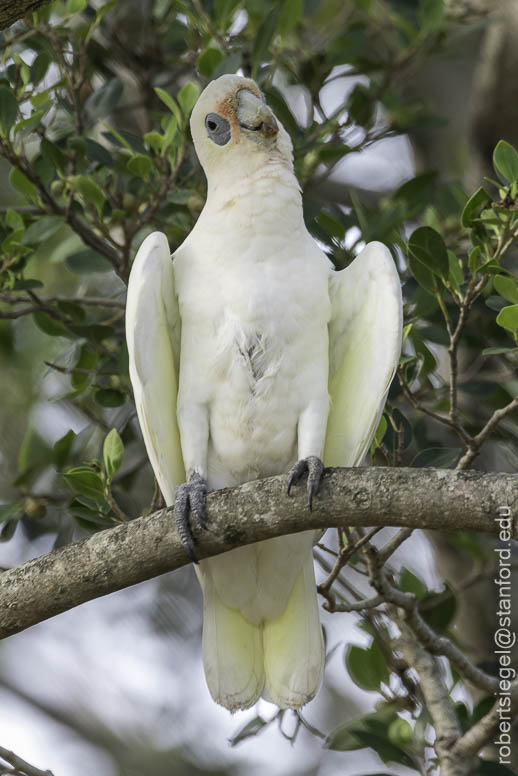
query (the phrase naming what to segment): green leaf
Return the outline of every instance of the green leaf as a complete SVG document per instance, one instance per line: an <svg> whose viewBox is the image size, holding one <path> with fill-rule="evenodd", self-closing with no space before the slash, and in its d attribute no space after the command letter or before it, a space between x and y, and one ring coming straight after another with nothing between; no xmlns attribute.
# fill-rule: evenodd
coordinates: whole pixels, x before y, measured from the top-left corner
<svg viewBox="0 0 518 776"><path fill-rule="evenodd" d="M488 308L497 312L498 312L505 307L507 303L505 299L498 295L491 295L485 299L485 303Z"/></svg>
<svg viewBox="0 0 518 776"><path fill-rule="evenodd" d="M40 281L35 279L23 278L15 281L13 285L13 290L25 290L29 289L42 288L44 284Z"/></svg>
<svg viewBox="0 0 518 776"><path fill-rule="evenodd" d="M185 117L188 118L193 108L197 101L200 94L200 89L199 85L191 81L182 87L177 96L178 101Z"/></svg>
<svg viewBox="0 0 518 776"><path fill-rule="evenodd" d="M117 407L122 405L125 400L125 396L121 392L114 389L98 389L94 395L95 401L103 407Z"/></svg>
<svg viewBox="0 0 518 776"><path fill-rule="evenodd" d="M347 107L350 119L360 126L366 127L371 124L374 116L375 101L367 88L361 84L357 84L352 91L347 102Z"/></svg>
<svg viewBox="0 0 518 776"><path fill-rule="evenodd" d="M17 524L18 526L18 521L10 521L3 524L0 533L0 542L6 542L10 540L13 536L16 530Z"/></svg>
<svg viewBox="0 0 518 776"><path fill-rule="evenodd" d="M72 371L71 379L72 385L76 391L81 392L86 388L91 378L87 372L95 369L99 359L98 355L88 347L85 343L81 348L77 362L75 364L75 369L82 371Z"/></svg>
<svg viewBox="0 0 518 776"><path fill-rule="evenodd" d="M158 87L155 87L154 90L157 95L160 99L169 109L176 119L179 125L182 123L182 116L178 105L172 96L162 89Z"/></svg>
<svg viewBox="0 0 518 776"><path fill-rule="evenodd" d="M329 735L326 740L324 746L327 748L338 751L349 751L364 748L364 745L357 735L358 731L362 730L366 732L374 728L379 729L376 724L381 723L381 729L387 730L389 725L398 718L394 704L383 704L373 713L350 719L336 727Z"/></svg>
<svg viewBox="0 0 518 776"><path fill-rule="evenodd" d="M86 249L73 254L65 259L65 263L68 269L75 274L89 274L99 272L107 272L112 270L113 268L110 262L100 254L91 249Z"/></svg>
<svg viewBox="0 0 518 776"><path fill-rule="evenodd" d="M45 114L46 110L39 110L34 112L31 116L18 122L15 126L14 131L15 135L19 134L20 138L24 138L40 124L42 118Z"/></svg>
<svg viewBox="0 0 518 776"><path fill-rule="evenodd" d="M491 710L494 704L494 698L490 696L485 696L487 697L481 699L475 706L471 715L471 725L476 723Z"/></svg>
<svg viewBox="0 0 518 776"><path fill-rule="evenodd" d="M5 219L5 223L11 230L15 231L24 230L25 227L23 218L20 213L14 210L10 209L6 211Z"/></svg>
<svg viewBox="0 0 518 776"><path fill-rule="evenodd" d="M370 450L371 455L373 455L375 451L380 445L384 437L387 430L387 423L386 416L382 415L378 424L378 426L373 439Z"/></svg>
<svg viewBox="0 0 518 776"><path fill-rule="evenodd" d="M518 330L518 303L513 305L504 307L497 316L496 321L498 325L515 334Z"/></svg>
<svg viewBox="0 0 518 776"><path fill-rule="evenodd" d="M434 467L437 468L453 468L457 461L461 452L461 448L430 448L421 451L416 455L411 464L411 467L418 468Z"/></svg>
<svg viewBox="0 0 518 776"><path fill-rule="evenodd" d="M434 274L427 269L421 262L417 260L410 254L408 257L409 268L413 276L420 286L433 295L437 292L438 288L437 282Z"/></svg>
<svg viewBox="0 0 518 776"><path fill-rule="evenodd" d="M41 81L46 74L51 62L50 56L46 53L40 53L35 59L30 68L30 77L32 84L37 85Z"/></svg>
<svg viewBox="0 0 518 776"><path fill-rule="evenodd" d="M468 259L468 268L470 272L474 275L479 269L481 265L481 248L477 245L470 251Z"/></svg>
<svg viewBox="0 0 518 776"><path fill-rule="evenodd" d="M22 239L22 244L29 245L33 245L42 242L52 236L56 231L62 227L65 222L63 216L43 216L31 224L25 232Z"/></svg>
<svg viewBox="0 0 518 776"><path fill-rule="evenodd" d="M347 650L346 657L346 665L349 673L353 681L360 687L365 690L378 690L381 682L388 683L389 679L389 674L386 661L377 643L374 640L368 649L354 645L350 645Z"/></svg>
<svg viewBox="0 0 518 776"><path fill-rule="evenodd" d="M272 39L276 33L279 21L281 10L281 3L275 5L272 11L267 15L259 29L255 38L255 41L251 56L252 64L252 77L255 77L260 66L265 58Z"/></svg>
<svg viewBox="0 0 518 776"><path fill-rule="evenodd" d="M109 481L111 481L114 475L119 469L123 459L124 453L124 445L116 429L114 427L108 434L105 439L103 447L103 459Z"/></svg>
<svg viewBox="0 0 518 776"><path fill-rule="evenodd" d="M65 12L67 16L71 16L77 14L81 12L86 8L87 4L87 0L67 0L66 6L66 10Z"/></svg>
<svg viewBox="0 0 518 776"><path fill-rule="evenodd" d="M38 108L48 103L50 108L50 98L51 100L50 91L46 90L35 94L31 97L31 102L34 107Z"/></svg>
<svg viewBox="0 0 518 776"><path fill-rule="evenodd" d="M405 592L412 593L419 599L424 597L427 592L427 588L421 580L409 570L405 566L401 570L399 582L399 589Z"/></svg>
<svg viewBox="0 0 518 776"><path fill-rule="evenodd" d="M18 104L16 98L10 89L6 86L1 85L0 88L0 129L4 137L8 136L10 129L15 124L18 113Z"/></svg>
<svg viewBox="0 0 518 776"><path fill-rule="evenodd" d="M298 24L303 14L304 8L304 0L284 0L281 11L278 25L280 34L284 36L288 35Z"/></svg>
<svg viewBox="0 0 518 776"><path fill-rule="evenodd" d="M419 611L424 620L435 630L439 632L444 632L448 627L452 621L455 615L457 604L455 596L447 586L445 590L439 593L428 593L419 601Z"/></svg>
<svg viewBox="0 0 518 776"><path fill-rule="evenodd" d="M151 132L144 134L144 140L154 152L155 154L159 154L161 152L163 144L163 137L160 133L155 131L151 131Z"/></svg>
<svg viewBox="0 0 518 776"><path fill-rule="evenodd" d="M8 504L4 504L0 505L0 523L5 522L15 521L21 518L23 514L23 502L18 501Z"/></svg>
<svg viewBox="0 0 518 776"><path fill-rule="evenodd" d="M133 174L143 179L147 177L153 166L153 162L150 157L142 154L137 154L128 160L127 165L128 170Z"/></svg>
<svg viewBox="0 0 518 776"><path fill-rule="evenodd" d="M72 430L70 430L56 442L53 449L54 453L54 462L58 470L61 470L65 464L67 460L73 443L76 438L76 433Z"/></svg>
<svg viewBox="0 0 518 776"><path fill-rule="evenodd" d="M86 138L86 154L88 158L102 165L110 167L114 167L114 162L111 152L104 146L90 138Z"/></svg>
<svg viewBox="0 0 518 776"><path fill-rule="evenodd" d="M246 724L233 734L229 740L230 745L234 746L247 738L257 735L268 723L261 717L257 716Z"/></svg>
<svg viewBox="0 0 518 776"><path fill-rule="evenodd" d="M233 52L222 61L215 70L212 75L213 80L224 74L233 74L240 69L242 62L242 52Z"/></svg>
<svg viewBox="0 0 518 776"><path fill-rule="evenodd" d="M440 234L435 230L428 226L423 226L418 228L413 232L408 241L408 249L411 255L425 266L429 270L437 275L447 278L449 271L449 261L446 247Z"/></svg>
<svg viewBox="0 0 518 776"><path fill-rule="evenodd" d="M351 720L345 723L336 727L328 736L325 743L326 748L336 751L353 751L364 748L364 744L362 743L351 729Z"/></svg>
<svg viewBox="0 0 518 776"><path fill-rule="evenodd" d="M38 328L49 336L58 336L71 337L71 331L59 320L42 311L38 311L33 314L33 318Z"/></svg>
<svg viewBox="0 0 518 776"><path fill-rule="evenodd" d="M420 174L403 184L394 194L394 199L403 203L405 207L408 217L419 212L430 203L431 189L437 178L437 173L434 171L429 171Z"/></svg>
<svg viewBox="0 0 518 776"><path fill-rule="evenodd" d="M32 200L37 198L38 194L38 188L17 168L12 168L9 176L9 180L12 187L18 191L19 191Z"/></svg>
<svg viewBox="0 0 518 776"><path fill-rule="evenodd" d="M67 163L67 159L66 157L57 145L51 142L46 138L42 138L40 147L42 155L53 164L53 166L61 172L65 170Z"/></svg>
<svg viewBox="0 0 518 776"><path fill-rule="evenodd" d="M478 767L475 768L474 776L516 776L516 772L514 769L506 767L506 766L495 761L481 760L478 761Z"/></svg>
<svg viewBox="0 0 518 776"><path fill-rule="evenodd" d="M498 294L508 301L518 305L518 284L514 278L501 275L496 275L493 279L493 285Z"/></svg>
<svg viewBox="0 0 518 776"><path fill-rule="evenodd" d="M518 348L508 347L491 347L483 350L482 352L482 356L502 355L509 353L518 353Z"/></svg>
<svg viewBox="0 0 518 776"><path fill-rule="evenodd" d="M164 126L165 131L162 140L162 155L165 156L171 144L177 133L178 127L180 126L175 116L171 114L168 119Z"/></svg>
<svg viewBox="0 0 518 776"><path fill-rule="evenodd" d="M518 181L518 153L512 145L504 140L500 140L494 150L493 157L493 164L496 172L500 174L503 178L512 183Z"/></svg>
<svg viewBox="0 0 518 776"><path fill-rule="evenodd" d="M268 104L284 127L293 139L297 136L297 125L296 120L282 94L277 88L270 86L263 89ZM341 147L342 154L347 153L347 149L344 150L344 145L342 142Z"/></svg>
<svg viewBox="0 0 518 776"><path fill-rule="evenodd" d="M461 261L458 258L452 251L448 250L449 270L449 281L451 285L455 290L460 291L460 287L464 280L464 274Z"/></svg>
<svg viewBox="0 0 518 776"><path fill-rule="evenodd" d="M317 223L321 226L328 235L335 238L340 241L344 239L345 235L345 226L339 221L328 213L322 211L316 218Z"/></svg>
<svg viewBox="0 0 518 776"><path fill-rule="evenodd" d="M197 62L197 67L199 72L206 77L209 78L218 65L224 60L224 54L217 48L210 46L203 51L200 55Z"/></svg>
<svg viewBox="0 0 518 776"><path fill-rule="evenodd" d="M78 497L71 502L69 506L69 511L76 519L79 524L80 525L88 530L96 530L100 528L110 527L113 526L113 521L99 513L99 511L94 510L82 503L82 497Z"/></svg>
<svg viewBox="0 0 518 776"><path fill-rule="evenodd" d="M491 196L487 193L483 187L480 187L468 200L463 209L461 217L462 226L468 228L479 218L481 211L487 207L492 201Z"/></svg>
<svg viewBox="0 0 518 776"><path fill-rule="evenodd" d="M104 498L104 483L101 476L91 468L86 466L81 466L69 470L64 474L64 478L71 488L89 498L96 500Z"/></svg>
<svg viewBox="0 0 518 776"><path fill-rule="evenodd" d="M427 33L438 31L442 25L444 13L444 0L422 0L419 5L418 16L421 29Z"/></svg>
<svg viewBox="0 0 518 776"><path fill-rule="evenodd" d="M401 748L390 742L387 738L384 730L380 732L358 730L353 732L365 747L370 747L376 752L384 763L391 762L396 762L411 768L417 769L418 766L415 760Z"/></svg>
<svg viewBox="0 0 518 776"><path fill-rule="evenodd" d="M90 177L82 175L75 175L77 176L72 176L68 179L71 186L87 203L92 204L100 216L105 202L105 195L101 187Z"/></svg>
<svg viewBox="0 0 518 776"><path fill-rule="evenodd" d="M4 239L1 244L1 249L7 253L11 250L21 245L21 240L24 233L24 229L21 229L10 233L7 238Z"/></svg>
<svg viewBox="0 0 518 776"><path fill-rule="evenodd" d="M118 103L123 93L123 85L119 78L112 78L88 97L84 105L84 110L91 124L100 118L104 118L111 113Z"/></svg>
<svg viewBox="0 0 518 776"><path fill-rule="evenodd" d="M409 722L401 717L399 717L389 725L388 732L388 737L391 743L399 747L405 747L411 744L413 740L413 731Z"/></svg>

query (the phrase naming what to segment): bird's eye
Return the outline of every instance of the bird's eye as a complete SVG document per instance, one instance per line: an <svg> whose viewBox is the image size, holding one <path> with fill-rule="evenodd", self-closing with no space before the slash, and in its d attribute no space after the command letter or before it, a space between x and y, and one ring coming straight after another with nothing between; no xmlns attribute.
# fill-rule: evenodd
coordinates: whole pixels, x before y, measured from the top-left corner
<svg viewBox="0 0 518 776"><path fill-rule="evenodd" d="M205 124L207 131L208 137L215 143L222 146L229 142L231 135L231 129L228 120L216 113L208 113L205 119Z"/></svg>

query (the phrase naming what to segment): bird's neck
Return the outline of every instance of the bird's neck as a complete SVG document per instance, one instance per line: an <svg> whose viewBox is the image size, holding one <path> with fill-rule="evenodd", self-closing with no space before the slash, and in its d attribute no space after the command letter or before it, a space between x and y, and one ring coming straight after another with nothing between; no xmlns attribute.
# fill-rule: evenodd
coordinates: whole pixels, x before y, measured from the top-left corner
<svg viewBox="0 0 518 776"><path fill-rule="evenodd" d="M284 163L273 161L253 170L243 170L240 175L235 175L231 184L224 180L220 179L213 183L209 181L206 205L204 209L204 216L212 219L232 215L234 224L242 224L245 229L252 219L256 226L259 222L263 229L277 229L282 223L282 229L299 230L303 225L302 202L300 187L292 169Z"/></svg>

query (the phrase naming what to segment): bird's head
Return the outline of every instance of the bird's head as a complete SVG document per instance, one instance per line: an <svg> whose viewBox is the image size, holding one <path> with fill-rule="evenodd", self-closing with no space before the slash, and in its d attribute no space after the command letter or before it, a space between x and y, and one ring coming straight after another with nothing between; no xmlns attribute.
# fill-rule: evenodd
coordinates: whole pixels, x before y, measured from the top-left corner
<svg viewBox="0 0 518 776"><path fill-rule="evenodd" d="M193 110L191 118L191 132L197 153L208 179L214 174L231 168L243 175L249 174L259 169L270 161L277 161L292 169L292 145L289 136L266 103L255 81L236 75L224 75L210 83L201 94Z"/></svg>

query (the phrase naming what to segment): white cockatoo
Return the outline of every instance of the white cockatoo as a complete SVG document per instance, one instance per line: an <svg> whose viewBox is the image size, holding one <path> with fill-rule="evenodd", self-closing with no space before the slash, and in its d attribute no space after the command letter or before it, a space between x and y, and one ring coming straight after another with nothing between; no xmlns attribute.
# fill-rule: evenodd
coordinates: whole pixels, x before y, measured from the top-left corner
<svg viewBox="0 0 518 776"><path fill-rule="evenodd" d="M317 489L324 466L354 466L361 461L373 437L399 357L402 319L400 282L389 250L379 242L369 243L350 266L338 273L307 231L303 219L301 191L293 171L291 139L264 101L255 81L226 74L206 86L191 115L191 129L195 148L208 180L207 202L193 230L172 257L165 235L156 231L145 239L136 256L129 283L126 321L131 375L139 420L150 460L167 505L175 505L175 518L188 551L194 556L192 520L205 524L205 492L289 471L291 488L307 471L309 507ZM323 678L324 648L318 612L312 552L314 530L249 545L200 562L195 566L203 592L203 658L208 687L215 701L232 711L251 707L262 694L283 708L300 708L314 696Z"/></svg>

